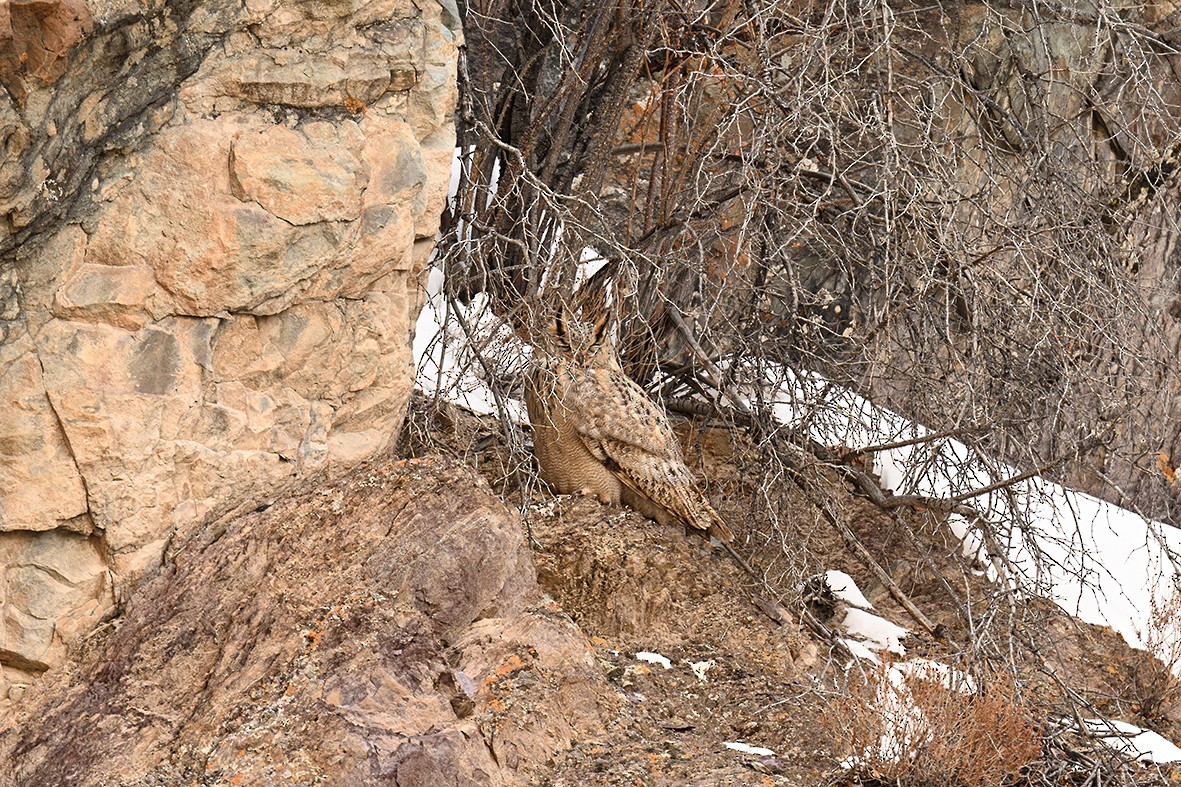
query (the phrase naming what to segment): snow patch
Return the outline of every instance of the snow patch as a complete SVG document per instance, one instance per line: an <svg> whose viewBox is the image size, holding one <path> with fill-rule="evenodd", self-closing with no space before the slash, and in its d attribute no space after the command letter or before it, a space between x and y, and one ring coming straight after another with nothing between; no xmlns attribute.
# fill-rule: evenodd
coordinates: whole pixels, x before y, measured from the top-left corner
<svg viewBox="0 0 1181 787"><path fill-rule="evenodd" d="M879 665L882 663L880 657L872 650L860 641L842 637L839 641L845 646L854 657Z"/></svg>
<svg viewBox="0 0 1181 787"><path fill-rule="evenodd" d="M866 598L850 575L838 570L829 570L824 573L826 585L836 597L853 606L863 609L873 609L873 606Z"/></svg>
<svg viewBox="0 0 1181 787"><path fill-rule="evenodd" d="M1108 745L1126 755L1136 759L1159 764L1181 762L1181 748L1157 733L1126 722L1100 719L1088 719L1083 720L1088 732L1099 737ZM1063 721L1073 728L1075 726L1072 720L1067 719Z"/></svg>
<svg viewBox="0 0 1181 787"><path fill-rule="evenodd" d="M707 672L717 664L714 659L688 663L692 671L699 681L703 682L707 680Z"/></svg>
<svg viewBox="0 0 1181 787"><path fill-rule="evenodd" d="M753 746L742 742L723 742L723 746L729 749L752 755L761 756L772 756L776 753L772 750L764 747Z"/></svg>
<svg viewBox="0 0 1181 787"><path fill-rule="evenodd" d="M975 694L977 685L970 675L943 663L921 658L915 658L894 665L893 669L904 677L915 677L940 684L946 689L968 695Z"/></svg>
<svg viewBox="0 0 1181 787"><path fill-rule="evenodd" d="M860 640L868 647L878 651L885 650L900 655L905 655L905 649L900 643L901 639L908 635L908 630L881 617L857 608L849 607L840 626L853 637Z"/></svg>
<svg viewBox="0 0 1181 787"><path fill-rule="evenodd" d="M666 657L658 653L646 651L642 651L635 654L635 659L652 664L660 664L665 670L670 669L672 665L670 660Z"/></svg>

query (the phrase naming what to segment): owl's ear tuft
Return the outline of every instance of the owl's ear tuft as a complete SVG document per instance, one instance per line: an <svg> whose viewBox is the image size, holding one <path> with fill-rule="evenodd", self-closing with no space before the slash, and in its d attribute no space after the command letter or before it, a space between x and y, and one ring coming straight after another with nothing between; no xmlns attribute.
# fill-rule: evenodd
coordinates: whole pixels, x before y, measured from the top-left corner
<svg viewBox="0 0 1181 787"><path fill-rule="evenodd" d="M609 316L605 311L596 318L593 328L593 336L592 347L598 348L603 347L608 337L609 322Z"/></svg>
<svg viewBox="0 0 1181 787"><path fill-rule="evenodd" d="M557 347L568 352L572 350L568 329L571 318L569 311L564 301L559 304L559 307L554 319L554 329Z"/></svg>

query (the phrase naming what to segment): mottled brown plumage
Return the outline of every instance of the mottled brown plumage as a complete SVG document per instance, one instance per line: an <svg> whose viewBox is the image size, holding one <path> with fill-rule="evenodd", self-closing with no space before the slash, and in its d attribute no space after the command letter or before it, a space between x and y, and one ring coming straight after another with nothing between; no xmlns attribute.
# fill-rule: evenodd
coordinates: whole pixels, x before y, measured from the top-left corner
<svg viewBox="0 0 1181 787"><path fill-rule="evenodd" d="M624 504L664 524L679 522L730 543L734 536L714 510L684 462L680 446L664 412L622 370L605 336L605 318L591 329L562 315L557 320L553 354L539 354L527 378L525 396L542 477L559 493L588 493L609 504Z"/></svg>

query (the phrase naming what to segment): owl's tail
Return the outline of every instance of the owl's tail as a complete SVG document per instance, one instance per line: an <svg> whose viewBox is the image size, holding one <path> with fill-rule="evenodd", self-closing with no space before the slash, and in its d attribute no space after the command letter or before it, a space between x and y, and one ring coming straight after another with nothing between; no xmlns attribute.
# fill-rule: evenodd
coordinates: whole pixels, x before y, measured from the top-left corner
<svg viewBox="0 0 1181 787"><path fill-rule="evenodd" d="M735 550L732 544L734 537L732 532L726 524L707 502L702 510L709 513L702 523L707 526L700 529L708 530L709 535L719 541L723 547L745 572L757 581L764 582L764 578L756 571L746 559Z"/></svg>
<svg viewBox="0 0 1181 787"><path fill-rule="evenodd" d="M733 533L724 521L707 502L704 507L708 517L705 523L707 526L701 529L708 530L709 535L721 542L726 543L731 543L734 539Z"/></svg>

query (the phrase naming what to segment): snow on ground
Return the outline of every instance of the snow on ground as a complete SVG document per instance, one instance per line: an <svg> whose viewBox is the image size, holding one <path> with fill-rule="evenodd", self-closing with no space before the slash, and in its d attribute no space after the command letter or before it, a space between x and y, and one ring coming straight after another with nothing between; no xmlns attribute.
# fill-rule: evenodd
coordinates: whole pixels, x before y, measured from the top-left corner
<svg viewBox="0 0 1181 787"><path fill-rule="evenodd" d="M905 655L905 650L899 641L910 633L905 629L881 617L854 607L849 607L841 625L849 634L873 650L880 651L884 650L900 655Z"/></svg>
<svg viewBox="0 0 1181 787"><path fill-rule="evenodd" d="M758 756L772 756L776 753L768 748L749 745L743 742L724 742L723 746L729 749L743 753Z"/></svg>
<svg viewBox="0 0 1181 787"><path fill-rule="evenodd" d="M1069 613L1089 623L1111 626L1133 646L1142 646L1153 598L1167 600L1178 578L1168 553L1181 554L1181 530L1151 521L1118 506L1039 478L969 500L992 521L1012 524L998 548L1018 576L1007 578L1020 588L1048 596ZM805 428L816 441L855 449L924 437L929 431L815 375L779 370L780 383L773 414L786 425ZM1017 475L1019 470L974 453L963 443L949 438L875 452L872 457L883 488L892 492L939 498L961 494ZM988 558L982 531L959 515L951 515L948 524L962 540L964 555ZM1029 544L1035 543L1044 557L1038 561Z"/></svg>
<svg viewBox="0 0 1181 787"><path fill-rule="evenodd" d="M872 703L881 721L882 735L877 747L845 761L842 767L849 769L879 761L896 761L936 734L912 695L908 680L914 678L938 683L948 690L970 695L977 691L976 683L970 675L941 662L918 657L892 663L886 668L874 693ZM1160 764L1181 762L1181 749L1157 733L1126 722L1094 719L1085 721L1086 733L1097 737L1118 751L1137 759ZM880 652L890 650L901 655L905 653L897 641L908 633L905 629L862 609L850 607L844 620L839 625L850 637L840 639L853 656L881 666ZM844 572L830 571L829 576L836 576L844 598L865 598L854 582ZM1072 719L1062 719L1063 726L1075 727Z"/></svg>
<svg viewBox="0 0 1181 787"><path fill-rule="evenodd" d="M635 654L635 659L648 663L661 666L666 670L671 668L672 664L670 659L656 652L640 651Z"/></svg>
<svg viewBox="0 0 1181 787"><path fill-rule="evenodd" d="M873 605L868 601L850 575L838 570L829 570L824 573L826 586L833 592L835 597L861 609L872 609Z"/></svg>
<svg viewBox="0 0 1181 787"><path fill-rule="evenodd" d="M477 414L487 415L500 413L496 398L487 381L488 372L471 351L469 339L460 322L465 322L489 359L510 356L516 366L525 365L532 349L493 314L484 295L477 295L468 306L446 298L442 288L443 272L433 267L428 274L425 302L416 324L413 348L417 372L416 385L424 394L432 395L439 391L450 401ZM518 423L527 421L523 401L510 398L505 400L506 417Z"/></svg>
<svg viewBox="0 0 1181 787"><path fill-rule="evenodd" d="M906 677L915 677L920 679L939 683L946 689L964 694L974 694L977 686L971 676L957 669L936 661L923 658L916 658L903 662L897 663L892 667Z"/></svg>
<svg viewBox="0 0 1181 787"><path fill-rule="evenodd" d="M1100 736L1111 747L1139 760L1161 764L1181 762L1181 749L1158 733L1140 728L1130 723L1100 719L1088 719L1083 721L1089 733ZM1071 729L1077 727L1073 720L1065 719L1064 724Z"/></svg>
<svg viewBox="0 0 1181 787"><path fill-rule="evenodd" d="M852 578L847 573L837 570L829 570L823 573L824 582L836 598L846 603L847 607L844 618L836 624L848 636L840 639L842 643L854 657L877 664L882 663L878 652L887 651L902 657L906 652L900 641L909 634L908 630L870 611L873 607Z"/></svg>

